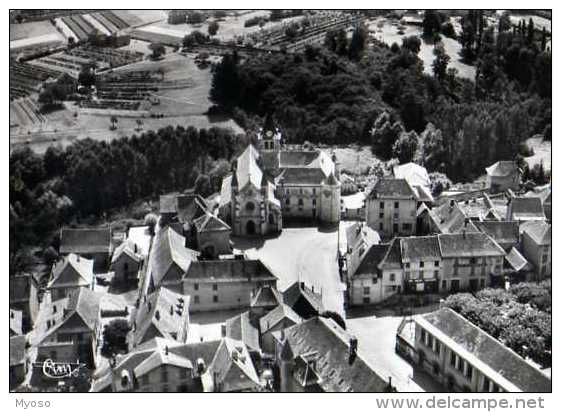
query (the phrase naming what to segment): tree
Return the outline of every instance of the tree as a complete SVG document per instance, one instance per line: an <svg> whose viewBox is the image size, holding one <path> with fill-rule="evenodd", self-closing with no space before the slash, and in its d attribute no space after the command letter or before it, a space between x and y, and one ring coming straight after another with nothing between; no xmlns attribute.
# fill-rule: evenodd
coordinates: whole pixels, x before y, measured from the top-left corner
<svg viewBox="0 0 561 412"><path fill-rule="evenodd" d="M148 228L150 234L152 237L155 233L155 227L158 222L158 218L155 214L151 213L150 213L146 215L144 219L144 224L149 227Z"/></svg>
<svg viewBox="0 0 561 412"><path fill-rule="evenodd" d="M219 29L219 23L215 20L211 22L210 22L208 26L208 32L210 36L212 36L216 35Z"/></svg>
<svg viewBox="0 0 561 412"><path fill-rule="evenodd" d="M320 314L321 318L322 317L331 319L336 323L343 329L346 330L346 324L343 318L339 313L332 311L325 311Z"/></svg>
<svg viewBox="0 0 561 412"><path fill-rule="evenodd" d="M186 20L188 24L194 24L192 25L200 24L205 21L205 16L204 14L199 12L193 11L188 14Z"/></svg>
<svg viewBox="0 0 561 412"><path fill-rule="evenodd" d="M292 22L286 27L285 32L286 38L287 36L290 40L291 39L295 38L298 34L299 28L300 28L298 23L294 22Z"/></svg>
<svg viewBox="0 0 561 412"><path fill-rule="evenodd" d="M238 69L238 61L237 54L226 54L220 63L217 64L214 71L210 93L210 99L213 103L218 104L224 107L230 107L235 106L239 95L240 89Z"/></svg>
<svg viewBox="0 0 561 412"><path fill-rule="evenodd" d="M205 174L199 174L195 181L194 189L195 193L205 197L209 196L212 192L211 182L209 176Z"/></svg>
<svg viewBox="0 0 561 412"><path fill-rule="evenodd" d="M166 50L163 44L162 44L158 42L153 42L147 47L152 51L151 58L155 60L156 60L166 54Z"/></svg>
<svg viewBox="0 0 561 412"><path fill-rule="evenodd" d="M407 132L403 131L400 135L396 141L393 147L393 155L398 158L400 164L407 163L413 161L419 145L419 139L415 131Z"/></svg>
<svg viewBox="0 0 561 412"><path fill-rule="evenodd" d="M103 344L101 349L101 353L104 357L109 358L120 353L127 353L128 349L127 342L127 335L131 329L128 323L125 319L115 319L105 326L103 332Z"/></svg>
<svg viewBox="0 0 561 412"><path fill-rule="evenodd" d="M441 17L437 11L428 9L429 10L425 10L422 26L423 28L423 35L427 37L432 37L440 31L442 20L441 22Z"/></svg>
<svg viewBox="0 0 561 412"><path fill-rule="evenodd" d="M403 126L397 122L392 122L391 116L387 112L383 112L376 120L373 128L371 132L372 144L372 149L373 153L385 160L390 159L393 153L393 145L404 130Z"/></svg>
<svg viewBox="0 0 561 412"><path fill-rule="evenodd" d="M90 65L84 65L78 76L78 83L83 86L87 88L90 88L96 84L95 69Z"/></svg>
<svg viewBox="0 0 561 412"><path fill-rule="evenodd" d="M137 127L136 130L138 131L142 130L143 122L143 120L139 118L137 119L136 120Z"/></svg>
<svg viewBox="0 0 561 412"><path fill-rule="evenodd" d="M403 37L402 42L402 47L408 50L417 55L419 52L421 48L421 41L418 36L413 35L409 36Z"/></svg>
<svg viewBox="0 0 561 412"><path fill-rule="evenodd" d="M366 28L362 25L354 29L349 46L349 58L352 60L359 60L361 57L366 46L366 42L368 37L368 32Z"/></svg>
<svg viewBox="0 0 561 412"><path fill-rule="evenodd" d="M530 18L529 21L527 31L527 43L530 45L532 45L534 40L534 33L535 35L534 28L534 23L532 18Z"/></svg>
<svg viewBox="0 0 561 412"><path fill-rule="evenodd" d="M114 115L112 115L110 119L111 125L110 130L114 130L116 129L116 125L118 122L118 118Z"/></svg>
<svg viewBox="0 0 561 412"><path fill-rule="evenodd" d="M450 58L446 52L443 43L439 42L434 46L433 50L433 54L435 57L432 64L433 73L435 77L439 82L443 82L446 78L447 71L447 67L450 61Z"/></svg>

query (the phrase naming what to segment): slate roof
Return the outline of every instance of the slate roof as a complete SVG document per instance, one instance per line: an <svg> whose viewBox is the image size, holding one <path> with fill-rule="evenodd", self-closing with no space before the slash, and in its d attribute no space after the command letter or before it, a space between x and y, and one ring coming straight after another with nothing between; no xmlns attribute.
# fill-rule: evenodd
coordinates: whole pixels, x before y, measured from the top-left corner
<svg viewBox="0 0 561 412"><path fill-rule="evenodd" d="M224 176L221 187L220 196L219 207L221 207L230 203L231 201L231 193L232 179L233 175L231 174L225 177Z"/></svg>
<svg viewBox="0 0 561 412"><path fill-rule="evenodd" d="M10 315L9 323L10 335L12 335L12 333L16 335L21 335L23 331L22 328L22 320L23 316L22 311L13 309L9 309L9 317Z"/></svg>
<svg viewBox="0 0 561 412"><path fill-rule="evenodd" d="M373 366L368 364L361 355L361 344L358 342L358 354L353 362L349 365L350 341L352 336L332 320L321 317L316 317L285 329L284 335L295 357L308 354L312 351L315 351L316 366L315 371L322 380L318 383L325 392L385 392L387 388L387 382L379 376Z"/></svg>
<svg viewBox="0 0 561 412"><path fill-rule="evenodd" d="M514 352L469 321L449 308L444 308L437 311L418 317L417 321L438 339L449 345L461 356L503 388L508 391L537 392L551 392L551 380L545 375Z"/></svg>
<svg viewBox="0 0 561 412"><path fill-rule="evenodd" d="M260 381L247 348L242 342L228 338L223 338L208 371L209 376L214 376L213 386L218 386L219 392L228 392L248 390L253 390L261 385Z"/></svg>
<svg viewBox="0 0 561 412"><path fill-rule="evenodd" d="M252 307L273 307L279 305L282 301L282 296L275 286L265 285L260 287L252 298L250 305Z"/></svg>
<svg viewBox="0 0 561 412"><path fill-rule="evenodd" d="M9 346L9 367L17 366L25 363L25 359L26 349L25 350L26 342L26 337L22 335L10 337Z"/></svg>
<svg viewBox="0 0 561 412"><path fill-rule="evenodd" d="M282 303L262 317L261 317L259 321L261 334L265 333L276 326L280 322L284 319L289 319L296 324L302 322L302 318L289 306L283 303Z"/></svg>
<svg viewBox="0 0 561 412"><path fill-rule="evenodd" d="M152 266L152 277L155 285L160 285L162 281L172 266L176 265L182 272L186 272L201 253L185 247L185 238L177 233L168 226L159 232L155 238L152 250L151 264Z"/></svg>
<svg viewBox="0 0 561 412"><path fill-rule="evenodd" d="M408 262L412 260L416 260L424 257L436 259L440 258L440 249L438 239L436 236L418 236L416 237L409 237L400 239L402 262Z"/></svg>
<svg viewBox="0 0 561 412"><path fill-rule="evenodd" d="M217 231L230 231L231 227L222 220L212 214L208 212L193 221L194 224L198 232Z"/></svg>
<svg viewBox="0 0 561 412"><path fill-rule="evenodd" d="M99 317L100 303L100 299L98 295L90 289L82 287L72 291L68 297L52 302L43 302L40 307L34 330L36 333L33 340L35 344L39 344L59 329L70 319L76 314L90 331L94 331ZM47 320L51 321L50 327L46 327ZM56 306L56 312L52 307Z"/></svg>
<svg viewBox="0 0 561 412"><path fill-rule="evenodd" d="M519 237L519 223L515 221L489 221L477 222L477 221L473 223L482 233L485 233L491 237L500 244L507 243L518 243Z"/></svg>
<svg viewBox="0 0 561 412"><path fill-rule="evenodd" d="M544 245L551 244L552 238L551 225L543 221L529 221L520 225L520 233L527 233L536 243L540 245Z"/></svg>
<svg viewBox="0 0 561 412"><path fill-rule="evenodd" d="M59 252L62 254L67 254L71 253L82 254L105 253L109 254L111 250L111 232L110 228L92 229L77 229L63 228L61 231Z"/></svg>
<svg viewBox="0 0 561 412"><path fill-rule="evenodd" d="M517 272L522 271L530 271L533 269L533 265L525 259L523 255L513 246L507 255L506 255L505 259L509 266Z"/></svg>
<svg viewBox="0 0 561 412"><path fill-rule="evenodd" d="M540 198L536 197L515 197L511 199L511 202L508 207L511 214L511 219L514 220L537 219L545 219L543 205Z"/></svg>
<svg viewBox="0 0 561 412"><path fill-rule="evenodd" d="M252 184L255 188L260 189L263 173L257 162L260 156L258 152L251 143L237 159L236 175L238 186L240 190L245 187L248 183Z"/></svg>
<svg viewBox="0 0 561 412"><path fill-rule="evenodd" d="M378 265L380 264L390 248L390 244L377 244L375 245L371 245L364 255L355 272L350 276L370 275L378 272Z"/></svg>
<svg viewBox="0 0 561 412"><path fill-rule="evenodd" d="M400 268L402 260L401 251L400 238L395 238L390 242L389 246L378 267L381 269L386 268Z"/></svg>
<svg viewBox="0 0 561 412"><path fill-rule="evenodd" d="M400 179L405 179L409 182L411 186L415 186L430 187L431 183L427 170L422 166L419 165L412 162L408 163L394 166L393 171L394 177Z"/></svg>
<svg viewBox="0 0 561 412"><path fill-rule="evenodd" d="M75 287L82 286L87 287L93 284L94 278L93 269L94 261L89 259L84 258L72 253L60 260L53 266L52 277L46 288L67 287ZM73 274L76 276L71 280L67 278Z"/></svg>
<svg viewBox="0 0 561 412"><path fill-rule="evenodd" d="M120 255L125 255L131 258L135 262L139 263L144 259L140 252L140 248L132 241L127 239L116 248L113 254L111 261L112 264L118 260L122 256Z"/></svg>
<svg viewBox="0 0 561 412"><path fill-rule="evenodd" d="M456 233L462 230L478 232L477 228L473 227L468 228L469 222L467 227L466 222L467 217L459 206L456 203L452 206L446 204L441 205L441 206L434 208L429 212L433 218L433 220L441 233Z"/></svg>
<svg viewBox="0 0 561 412"><path fill-rule="evenodd" d="M276 281L277 277L270 271L270 269L259 260L253 260L245 259L241 260L233 259L226 259L222 260L212 260L196 261L192 262L184 276L185 278L198 279L202 279L206 281L210 281L214 279L229 280L237 280L242 279L250 281Z"/></svg>
<svg viewBox="0 0 561 412"><path fill-rule="evenodd" d="M441 234L437 235L440 246L441 255L445 258L450 257L465 257L502 256L506 255L505 251L499 246L497 242L487 235L483 233L458 233L456 234Z"/></svg>
<svg viewBox="0 0 561 412"><path fill-rule="evenodd" d="M159 335L167 339L181 340L186 336L186 332L189 326L189 309L190 297L176 293L164 287L161 287L141 301L135 315L136 330L133 331L133 345L136 346L153 337L146 338L147 332L153 328L158 331Z"/></svg>
<svg viewBox="0 0 561 412"><path fill-rule="evenodd" d="M234 317L230 318L225 321L226 337L236 340L241 341L252 351L260 352L259 336L259 332L256 326L251 323L248 310Z"/></svg>
<svg viewBox="0 0 561 412"><path fill-rule="evenodd" d="M304 299L320 314L323 310L323 304L322 299L320 295L312 291L311 289L304 285L303 288L300 282L295 282L290 286L286 290L282 292L283 302L292 308L298 302L300 298Z"/></svg>
<svg viewBox="0 0 561 412"><path fill-rule="evenodd" d="M412 199L416 199L416 193L406 179L386 178L380 178L375 184L368 196L368 198Z"/></svg>
<svg viewBox="0 0 561 412"><path fill-rule="evenodd" d="M514 173L518 172L518 167L515 161L499 161L485 169L487 174L493 177L504 177L512 175Z"/></svg>

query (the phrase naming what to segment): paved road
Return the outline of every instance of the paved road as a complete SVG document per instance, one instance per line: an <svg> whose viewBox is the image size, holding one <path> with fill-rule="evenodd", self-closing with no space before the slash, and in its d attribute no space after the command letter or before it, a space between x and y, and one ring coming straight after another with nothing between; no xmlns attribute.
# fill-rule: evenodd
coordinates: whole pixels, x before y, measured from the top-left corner
<svg viewBox="0 0 561 412"><path fill-rule="evenodd" d="M326 310L336 311L344 316L344 303L343 299L344 285L340 281L336 259L337 243L337 229L323 230L313 226L305 228L285 228L278 237L264 240L233 238L234 248L246 251L249 257L262 259L279 279L278 288L282 291L296 281L302 281L322 294L322 299ZM340 230L343 237L344 230Z"/></svg>
<svg viewBox="0 0 561 412"><path fill-rule="evenodd" d="M412 365L395 353L396 332L402 318L398 316L387 316L383 317L365 316L346 320L347 330L358 338L359 353L379 373L392 377L392 382L399 392L434 392L443 391L442 387L426 374L413 369Z"/></svg>

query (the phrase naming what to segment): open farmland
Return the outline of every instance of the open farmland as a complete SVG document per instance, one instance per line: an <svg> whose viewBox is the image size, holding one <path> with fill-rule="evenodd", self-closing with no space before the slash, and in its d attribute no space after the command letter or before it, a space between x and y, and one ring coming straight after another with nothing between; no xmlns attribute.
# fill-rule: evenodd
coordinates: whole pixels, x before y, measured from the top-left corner
<svg viewBox="0 0 561 412"><path fill-rule="evenodd" d="M64 36L56 30L56 28L48 21L41 21L37 22L34 22L18 24L10 24L10 50L13 51L22 49L33 46L37 46L48 45L53 46L61 44L66 41L65 40Z"/></svg>

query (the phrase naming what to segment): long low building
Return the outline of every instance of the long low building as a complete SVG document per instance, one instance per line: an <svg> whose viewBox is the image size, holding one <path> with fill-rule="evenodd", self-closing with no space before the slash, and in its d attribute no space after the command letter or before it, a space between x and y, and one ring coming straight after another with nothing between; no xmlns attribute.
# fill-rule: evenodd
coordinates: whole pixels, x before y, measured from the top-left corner
<svg viewBox="0 0 561 412"><path fill-rule="evenodd" d="M513 351L450 308L443 308L432 313L416 316L413 320L415 327L402 329L412 331L414 336L407 338L398 333L398 347L403 347L399 341L408 340L414 347L414 360L418 365L444 385L451 391L474 392L550 392L552 388L550 378Z"/></svg>

